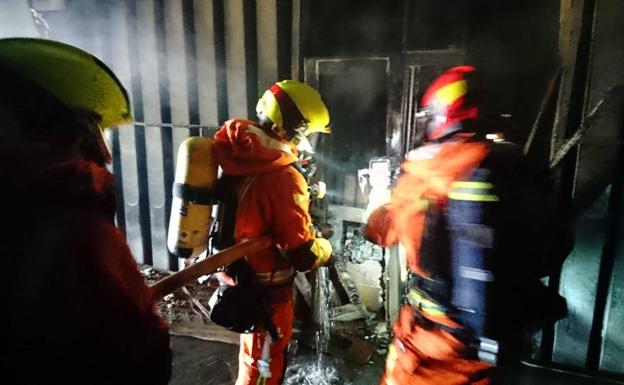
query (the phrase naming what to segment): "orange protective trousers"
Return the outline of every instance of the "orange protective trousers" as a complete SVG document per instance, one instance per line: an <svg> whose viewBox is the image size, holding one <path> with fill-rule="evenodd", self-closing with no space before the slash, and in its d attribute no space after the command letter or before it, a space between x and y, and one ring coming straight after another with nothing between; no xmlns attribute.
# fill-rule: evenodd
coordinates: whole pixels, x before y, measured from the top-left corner
<svg viewBox="0 0 624 385"><path fill-rule="evenodd" d="M491 377L493 368L489 365L476 359L465 357L463 353L465 345L449 333L441 329L434 327L429 328L422 325L420 321L415 319L411 306L405 305L401 311L394 327L394 339L389 349L384 376L381 381L381 385L484 385L491 384Z"/></svg>
<svg viewBox="0 0 624 385"><path fill-rule="evenodd" d="M265 330L260 330L254 333L242 334L240 340L239 363L239 370L236 385L276 385L281 384L285 373L286 361L285 357L287 348L292 335L292 325L294 317L292 299L289 295L286 301L271 304L272 314L272 320L281 338L277 341L272 341L268 347L268 352L265 346L266 339L270 338L269 333ZM260 360L266 360L267 352L269 361L270 377L264 376L260 367Z"/></svg>

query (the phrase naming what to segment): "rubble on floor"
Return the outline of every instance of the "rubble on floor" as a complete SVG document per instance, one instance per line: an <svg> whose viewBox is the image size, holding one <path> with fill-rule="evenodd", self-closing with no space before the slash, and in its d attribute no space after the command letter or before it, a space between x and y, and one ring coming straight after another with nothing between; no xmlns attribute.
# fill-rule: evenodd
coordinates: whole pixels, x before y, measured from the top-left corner
<svg viewBox="0 0 624 385"><path fill-rule="evenodd" d="M354 284L350 281L344 265L339 262L337 273L346 283L349 303L342 306L335 288L331 285L327 315L331 320L330 343L322 354L317 354L314 339L318 326L308 325L307 330L300 330L303 323L296 321L294 338L289 348L289 362L285 384L294 385L377 384L380 376L388 340L387 327L382 315L367 310L360 299ZM170 325L174 358L174 376L170 384L178 385L199 383L214 385L231 384L236 375L236 354L239 335L211 323L208 317L207 304L214 290L205 279L196 280L166 296L156 304L159 312ZM139 269L147 284L151 284L165 277L171 273L145 265ZM227 354L222 356L205 353L220 346L220 342L228 343ZM211 368L228 367L227 371L210 377ZM189 335L203 340L189 339Z"/></svg>
<svg viewBox="0 0 624 385"><path fill-rule="evenodd" d="M157 308L163 318L170 323L181 322L197 322L201 324L210 324L206 307L205 307L215 289L201 280L201 279L190 282L182 288L166 296L157 303ZM148 285L156 282L168 276L170 272L156 269L148 265L141 265L140 271L145 281Z"/></svg>

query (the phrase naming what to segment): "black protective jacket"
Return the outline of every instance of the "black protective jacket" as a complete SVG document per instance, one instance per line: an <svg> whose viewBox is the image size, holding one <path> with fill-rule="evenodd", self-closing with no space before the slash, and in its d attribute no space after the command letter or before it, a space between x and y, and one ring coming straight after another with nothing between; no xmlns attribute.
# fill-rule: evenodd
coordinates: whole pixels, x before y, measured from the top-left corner
<svg viewBox="0 0 624 385"><path fill-rule="evenodd" d="M167 384L171 373L171 356L167 326L158 315L122 233L113 225L114 204L111 173L91 163L77 160L57 164L44 170L45 159L54 158L36 154L16 156L0 152L0 175L3 185L0 195L2 204L2 220L0 224L1 259L5 274L1 285L5 315L2 319L2 329L5 335L2 371L3 383L11 384Z"/></svg>
<svg viewBox="0 0 624 385"><path fill-rule="evenodd" d="M484 142L488 145L488 154L478 167L466 177L455 182L444 205L431 204L428 211L421 249L421 262L424 268L440 285L429 287L432 295L455 307L455 315L479 334L498 339L513 331L526 327L537 328L564 315L565 305L561 297L541 284L538 279L553 272L554 265L559 267L563 257L556 244L560 225L537 182L535 173L517 147L509 143Z"/></svg>

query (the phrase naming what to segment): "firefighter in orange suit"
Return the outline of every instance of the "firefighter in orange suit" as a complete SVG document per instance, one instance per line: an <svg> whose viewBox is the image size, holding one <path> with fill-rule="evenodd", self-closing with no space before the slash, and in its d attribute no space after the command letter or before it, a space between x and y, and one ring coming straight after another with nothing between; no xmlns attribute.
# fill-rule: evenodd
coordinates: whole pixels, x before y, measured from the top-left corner
<svg viewBox="0 0 624 385"><path fill-rule="evenodd" d="M112 160L100 128L131 122L129 99L120 82L106 65L90 54L72 46L45 39L12 38L0 40L0 166L2 214L0 226L1 261L6 272L1 281L5 314L2 318L3 346L7 353L2 361L2 382L13 384L168 384L171 372L171 354L166 323L157 314L149 288L145 285L123 234L114 224L115 204L114 177L105 167Z"/></svg>
<svg viewBox="0 0 624 385"><path fill-rule="evenodd" d="M325 239L316 237L308 211L309 199L308 187L304 178L294 166L297 161L297 145L305 145L307 135L314 132L329 133L329 113L318 92L306 84L290 80L274 83L261 97L256 108L259 122L239 119L228 120L215 135L214 154L226 177L230 178L234 187L231 193L235 194L238 205L234 233L236 241L267 235L274 237L275 246L267 250L246 256L246 261L253 271L271 310L271 319L279 337L275 341L263 327L249 334L241 334L241 342L237 385L252 384L279 384L283 379L285 368L285 352L292 334L293 311L292 296L292 284L296 271L307 271L325 264L331 257L331 244Z"/></svg>
<svg viewBox="0 0 624 385"><path fill-rule="evenodd" d="M501 371L494 368L510 366L519 356L527 328L535 328L564 315L565 301L542 285L537 279L544 274L544 263L550 248L548 211L544 200L539 196L535 178L520 152L510 143L485 141L480 109L484 88L472 66L458 66L450 69L437 78L424 94L422 104L428 120L423 126L424 144L408 154L390 202L372 212L364 233L371 240L386 247L399 243L405 248L410 275L406 305L401 309L394 327L394 338L389 350L382 385L434 385L490 384Z"/></svg>

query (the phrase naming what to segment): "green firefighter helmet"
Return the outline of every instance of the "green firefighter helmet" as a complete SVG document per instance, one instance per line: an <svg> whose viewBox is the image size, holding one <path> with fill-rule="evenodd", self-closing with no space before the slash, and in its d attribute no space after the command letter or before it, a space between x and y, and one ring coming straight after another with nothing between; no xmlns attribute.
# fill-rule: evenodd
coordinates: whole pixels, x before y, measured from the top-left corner
<svg viewBox="0 0 624 385"><path fill-rule="evenodd" d="M56 41L32 38L9 38L0 40L0 66L41 88L77 114L83 114L88 117L88 129L94 134L103 162L111 162L112 158L103 136L102 128L132 122L128 94L114 73L101 61L94 56L78 48Z"/></svg>
<svg viewBox="0 0 624 385"><path fill-rule="evenodd" d="M24 77L48 92L71 109L93 113L99 118L99 126L104 128L133 121L128 96L126 91L112 71L101 61L94 56L76 47L50 40L31 38L8 38L0 40L0 63L8 69Z"/></svg>

